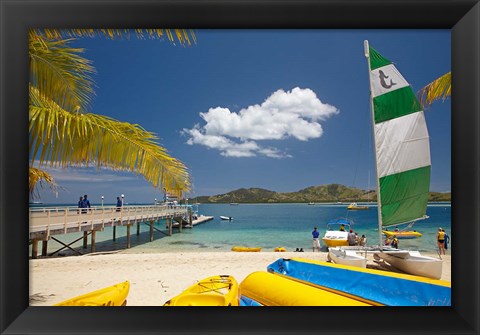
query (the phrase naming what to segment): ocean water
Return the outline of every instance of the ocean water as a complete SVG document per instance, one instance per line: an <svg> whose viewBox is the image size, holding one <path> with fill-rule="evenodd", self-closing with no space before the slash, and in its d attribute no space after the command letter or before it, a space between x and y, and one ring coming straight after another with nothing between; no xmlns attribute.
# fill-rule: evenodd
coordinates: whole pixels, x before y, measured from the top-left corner
<svg viewBox="0 0 480 335"><path fill-rule="evenodd" d="M306 251L311 251L312 243L311 232L314 226L318 227L322 238L329 220L341 217L346 217L354 221L353 229L360 235L365 234L369 245L378 245L378 231L377 206L372 206L369 210L357 211L347 211L346 204L241 204L234 206L227 204L199 204L197 213L209 216L215 216L213 220L200 224L191 229L183 229L181 233L176 229L171 237L156 231L154 233L154 242L149 242L149 226L141 224L140 235L136 235L136 226L131 227L131 252L198 252L229 251L234 246L263 247L262 251L272 251L277 247L285 247L289 252L301 247ZM399 248L431 252L437 252L436 235L439 226L445 229L453 241L451 226L451 207L449 203L429 204L427 211L428 219L416 223L413 228L424 235L418 239L400 239ZM100 252L126 249L126 227L116 227L116 241L112 240L113 232L112 228L107 228L102 232L96 232L96 251ZM68 244L83 235L81 232L65 235L55 235L56 238ZM63 246L51 239L48 246L49 253L57 250ZM71 246L83 253L90 250L82 249L82 240ZM155 227L166 233L165 222L156 222ZM59 255L74 255L72 251L64 248ZM220 215L233 217L232 221L220 220ZM406 226L399 226L400 230ZM325 245L321 248L326 251Z"/></svg>

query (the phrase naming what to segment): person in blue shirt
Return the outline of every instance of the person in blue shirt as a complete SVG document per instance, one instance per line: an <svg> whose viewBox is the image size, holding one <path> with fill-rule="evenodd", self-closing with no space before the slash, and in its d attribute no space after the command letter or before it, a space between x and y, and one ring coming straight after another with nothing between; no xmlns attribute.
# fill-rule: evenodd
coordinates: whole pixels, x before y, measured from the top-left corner
<svg viewBox="0 0 480 335"><path fill-rule="evenodd" d="M78 202L78 208L83 208L84 204L83 203L83 198L81 195ZM77 213L80 213L81 211L82 210L78 210Z"/></svg>
<svg viewBox="0 0 480 335"><path fill-rule="evenodd" d="M122 202L120 198L121 197L117 197L117 201L116 208L117 206L116 211L118 212L120 211L122 206Z"/></svg>
<svg viewBox="0 0 480 335"><path fill-rule="evenodd" d="M87 199L87 195L84 195L82 207L83 208L82 213L86 213L87 212L86 208L91 208L91 206L89 200Z"/></svg>
<svg viewBox="0 0 480 335"><path fill-rule="evenodd" d="M315 248L317 248L318 252L320 252L319 232L318 233L317 227L314 227L314 230L312 232L313 240L313 244L312 251L315 252Z"/></svg>

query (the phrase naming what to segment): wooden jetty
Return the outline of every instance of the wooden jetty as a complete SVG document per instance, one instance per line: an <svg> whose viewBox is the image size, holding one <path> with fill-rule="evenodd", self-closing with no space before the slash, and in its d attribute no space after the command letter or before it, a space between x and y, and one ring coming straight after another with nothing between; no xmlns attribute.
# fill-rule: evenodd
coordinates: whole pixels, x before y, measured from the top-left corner
<svg viewBox="0 0 480 335"><path fill-rule="evenodd" d="M52 239L65 246L50 255L66 248L80 254L77 250L70 248L71 244L83 239L83 248L87 248L89 234L91 237L91 252L95 252L95 236L97 231L101 231L106 227L113 227L113 241L116 237L116 226L127 226L127 248L130 248L130 230L132 225L137 225L137 235L140 235L140 224L148 224L150 228L150 241L153 241L153 232L156 230L171 237L175 222L187 218L189 223L193 224L192 207L163 205L139 206L126 206L119 208L112 206L104 206L81 209L76 207L56 207L30 208L29 233L29 241L32 246L32 258L37 258L38 252L38 242L42 240L42 256L47 256L48 241ZM82 231L84 236L68 244L63 243L53 236L62 235ZM153 226L154 222L164 218L167 223L167 234ZM183 225L178 225L180 233Z"/></svg>

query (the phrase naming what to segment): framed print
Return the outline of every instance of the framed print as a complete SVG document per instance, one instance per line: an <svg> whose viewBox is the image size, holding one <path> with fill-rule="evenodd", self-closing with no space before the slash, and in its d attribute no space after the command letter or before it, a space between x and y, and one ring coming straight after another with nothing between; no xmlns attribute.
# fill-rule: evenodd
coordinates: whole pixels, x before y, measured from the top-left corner
<svg viewBox="0 0 480 335"><path fill-rule="evenodd" d="M478 234L480 6L477 1L1 1L1 252L0 329L2 334L36 333L106 334L117 333L358 333L361 334L434 332L439 334L478 334L479 247L474 239ZM340 139L347 123L349 132L373 136L356 115L336 121L343 110L355 110L355 97L367 96L358 107L377 118L374 100L396 85L408 88L411 82L429 83L415 74L422 64L440 64L448 71L451 57L451 101L442 106L442 125L429 133L433 139L431 173L428 166L428 178L441 190L452 193L447 229L454 233L449 252L451 252L451 302L444 306L413 307L407 303L372 308L330 306L250 308L192 307L162 308L163 303L175 304L170 284L153 276L150 289L142 286L142 296L119 308L84 307L60 308L51 306L67 299L68 291L53 297L48 285L65 288L78 295L78 283L74 277L87 276L90 269L86 257L73 256L84 249L111 252L130 248L130 222L128 232L104 224L105 207L113 222L122 221L122 213L137 202L150 208L193 208L194 202L217 201L206 197L223 196L224 207L207 207L217 231L207 229L199 240L172 239L173 214L161 218L162 226L131 225L137 227L138 254L148 253L144 244L155 243L154 233L167 237L158 240L170 242L171 253L156 258L153 252L145 269L162 263L178 264L178 273L169 274L172 284L202 280L190 269L206 267L200 258L205 249L230 255L235 251L250 251L263 243L264 251L321 251L314 241L322 237L311 230L316 223L290 212L325 211L314 200L294 200L304 207L276 208L276 221L268 222L269 208L247 206L239 199L241 192L228 192L237 188L274 189L257 202L275 202L279 197L293 197L298 185L309 185L308 176L327 175L323 166L344 176L339 184L348 184L356 156L388 181L390 165L363 156ZM129 128L132 137L124 145L137 135L150 145L149 135L140 131L156 124L169 124L159 141L181 156L192 173L196 189L183 196L175 192L189 184L181 164L165 168L173 177L150 177L152 170L143 170L133 182L147 184L159 179L168 184L155 192L140 188L134 197L134 183L118 187L130 175L117 175L104 187L104 176L84 192L86 178L96 178L96 173L69 175L63 179L71 190L66 201L74 217L97 210L102 214L102 230L108 229L109 236L96 242L94 228L88 234L82 232L77 241L59 239L59 248L33 243L29 223L33 216L28 205L32 200L28 180L30 161L55 159L60 147L31 155L32 143L46 134L29 123L29 102L36 97L40 112L45 103L40 96L31 98L31 30L118 29L126 34L140 28L143 40L158 29L165 29L167 43L179 45L196 40L184 55L173 49L162 53L153 47L145 49L110 43L108 52L103 44L114 30L84 43L69 40L73 49L86 47L87 54L102 71L92 89L115 83L110 91L101 91L94 102L107 111L104 125L117 119L141 126ZM68 256L70 264L82 264L70 273L58 260L55 267L46 267L49 259L34 260L39 253ZM413 158L409 149L390 161L407 160L398 165L417 166L431 160L422 153ZM115 159L123 169L128 159L115 155L115 138L108 138L112 148L95 157L112 155L102 162L109 166ZM294 220L306 222L305 230L309 243L304 245L300 234L297 240L287 239L295 234L288 223ZM323 200L344 210L348 203L362 215L354 197ZM426 251L437 254L437 226L432 226ZM379 237L382 244L382 224L365 230L369 243ZM312 149L311 141L331 136L337 140L323 145L331 151ZM32 287L49 271L50 282L35 291L37 300L32 303ZM161 70L152 69L135 76L142 65L163 62ZM173 94L182 104L163 104L161 99ZM162 290L162 301L152 306L148 298ZM271 230L254 231L259 216ZM401 202L394 196L404 178L397 178L395 192L391 191L396 207ZM260 288L266 294L277 295L271 283ZM108 249L112 229L119 249ZM320 83L317 71L337 79ZM381 86L368 87L370 77L377 75ZM85 76L95 77L95 71L84 62ZM330 164L330 160L348 157L346 164ZM361 82L363 93L356 92L351 82ZM143 96L150 94L156 104L146 105ZM291 300L301 294L301 289L291 288ZM192 225L192 213L187 211L181 215ZM382 67L399 67L394 73L384 73ZM409 209L427 198L409 200ZM144 42L133 37L127 42L137 46ZM143 115L123 111L141 109L148 111ZM50 87L43 80L36 84L47 91ZM363 199L367 204L374 192L366 192ZM276 229L278 234L266 242L266 236ZM437 159L444 152L452 152L446 160ZM402 129L376 130L398 134ZM141 261L130 253L131 265ZM137 168L140 156L132 160L131 166ZM171 34L173 28L183 29L184 33ZM382 222L395 219L379 214ZM308 73L300 81L294 73ZM106 260L104 271L114 271ZM303 158L292 164L294 153ZM451 55L441 55L451 45ZM281 228L281 216L289 219ZM237 256L229 256L233 268ZM376 58L368 63L362 55ZM99 131L92 138L107 136ZM400 246L417 242L399 241ZM353 48L341 44L348 39ZM222 237L217 240L211 237L215 232ZM370 185L353 186L370 190ZM249 171L249 180L240 171ZM226 85L226 77L236 85ZM133 61L123 69L122 62ZM132 281L130 289L139 290ZM241 216L250 211L252 218ZM368 45L364 40L374 36Z"/></svg>

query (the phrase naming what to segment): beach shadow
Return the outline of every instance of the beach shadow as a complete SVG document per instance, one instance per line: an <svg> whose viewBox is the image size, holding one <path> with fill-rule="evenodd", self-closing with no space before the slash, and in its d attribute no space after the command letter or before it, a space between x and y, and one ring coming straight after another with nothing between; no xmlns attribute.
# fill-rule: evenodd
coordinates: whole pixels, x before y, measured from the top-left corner
<svg viewBox="0 0 480 335"><path fill-rule="evenodd" d="M47 294L35 293L37 294L30 295L29 298L29 305L33 305L35 304L47 302L47 301L53 299L51 298L55 296L55 294Z"/></svg>

